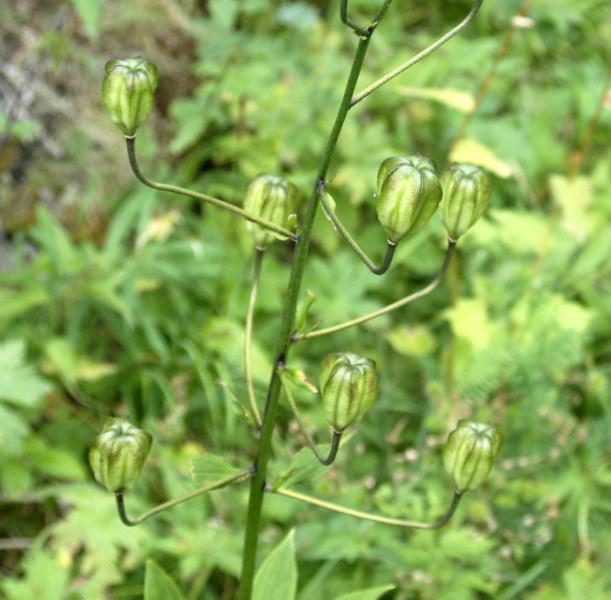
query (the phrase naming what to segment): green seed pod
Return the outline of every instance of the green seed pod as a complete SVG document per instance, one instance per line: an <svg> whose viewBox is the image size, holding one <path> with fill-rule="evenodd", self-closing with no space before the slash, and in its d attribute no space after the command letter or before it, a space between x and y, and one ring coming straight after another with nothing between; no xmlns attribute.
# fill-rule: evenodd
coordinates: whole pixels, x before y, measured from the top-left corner
<svg viewBox="0 0 611 600"><path fill-rule="evenodd" d="M121 493L139 478L143 466L150 450L152 442L152 436L148 433L135 427L123 419L107 419L101 434L95 438L89 453L89 461L95 479L109 491L115 493Z"/></svg>
<svg viewBox="0 0 611 600"><path fill-rule="evenodd" d="M136 131L152 109L154 96L158 81L158 70L156 65L142 58L133 58L122 60L111 60L105 64L105 75L102 85L102 99L105 107L113 122L122 132L126 137L133 137Z"/></svg>
<svg viewBox="0 0 611 600"><path fill-rule="evenodd" d="M430 159L417 155L410 157L394 157L388 158L381 163L377 178L377 213L379 222L385 230L389 243L396 244L409 233L426 223L436 211L442 196L442 191L440 183L435 171L435 163Z"/></svg>
<svg viewBox="0 0 611 600"><path fill-rule="evenodd" d="M247 189L244 201L244 209L252 215L269 221L279 226L288 227L288 218L292 210L296 193L293 185L284 178L263 174L257 177L252 181ZM263 250L275 239L287 239L286 237L274 232L251 221L247 221L246 225L253 238L258 249Z"/></svg>
<svg viewBox="0 0 611 600"><path fill-rule="evenodd" d="M327 419L335 431L340 432L356 421L361 419L378 396L379 392L378 376L375 362L352 353L336 353L327 355L323 360L320 375L320 388Z"/></svg>
<svg viewBox="0 0 611 600"><path fill-rule="evenodd" d="M491 181L484 171L480 167L464 164L454 164L442 176L441 181L443 192L443 199L440 206L441 219L448 233L448 237L453 241L457 241L481 216L487 207L491 192Z"/></svg>
<svg viewBox="0 0 611 600"><path fill-rule="evenodd" d="M495 459L499 452L504 438L501 433L490 425L460 420L456 429L450 433L443 452L443 459L445 470L453 479L456 491L461 494L478 486L486 480L490 472Z"/></svg>

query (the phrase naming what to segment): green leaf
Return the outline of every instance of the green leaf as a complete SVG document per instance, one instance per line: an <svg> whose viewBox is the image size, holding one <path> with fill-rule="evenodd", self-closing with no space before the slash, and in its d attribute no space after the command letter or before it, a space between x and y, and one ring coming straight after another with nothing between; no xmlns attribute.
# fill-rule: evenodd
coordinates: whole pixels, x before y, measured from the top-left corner
<svg viewBox="0 0 611 600"><path fill-rule="evenodd" d="M271 488L276 489L281 486L284 487L290 487L311 479L322 474L328 467L321 464L309 448L302 448L292 459L288 468L279 475ZM319 449L322 455L327 454L330 448L329 444L319 445Z"/></svg>
<svg viewBox="0 0 611 600"><path fill-rule="evenodd" d="M398 87L398 93L405 96L432 100L465 113L469 113L473 111L475 107L475 98L471 93L460 90L447 88L427 88L405 87Z"/></svg>
<svg viewBox="0 0 611 600"><path fill-rule="evenodd" d="M101 11L101 4L100 0L72 0L75 10L83 24L89 38L94 39L97 37Z"/></svg>
<svg viewBox="0 0 611 600"><path fill-rule="evenodd" d="M192 460L191 467L192 475L195 482L214 481L222 479L238 473L240 470L229 463L227 460L220 456L211 454L206 455Z"/></svg>
<svg viewBox="0 0 611 600"><path fill-rule="evenodd" d="M395 589L395 585L386 585L384 586L376 587L345 594L335 599L336 600L377 600L380 596L389 591Z"/></svg>
<svg viewBox="0 0 611 600"><path fill-rule="evenodd" d="M275 598L286 600L292 600L296 597L297 581L297 568L295 556L294 535L294 530L291 530L284 540L268 555L257 572L254 583L252 600L268 600Z"/></svg>
<svg viewBox="0 0 611 600"><path fill-rule="evenodd" d="M458 142L450 154L450 162L467 163L477 165L494 174L501 178L506 179L512 175L512 167L507 163L494 154L492 150L477 140L471 139L465 139Z"/></svg>
<svg viewBox="0 0 611 600"><path fill-rule="evenodd" d="M23 340L11 340L0 345L0 399L28 407L34 407L38 405L50 388L49 384L39 376L33 368L25 363L25 345Z"/></svg>
<svg viewBox="0 0 611 600"><path fill-rule="evenodd" d="M181 600L184 598L172 578L152 560L146 560L146 567L144 597L145 600Z"/></svg>

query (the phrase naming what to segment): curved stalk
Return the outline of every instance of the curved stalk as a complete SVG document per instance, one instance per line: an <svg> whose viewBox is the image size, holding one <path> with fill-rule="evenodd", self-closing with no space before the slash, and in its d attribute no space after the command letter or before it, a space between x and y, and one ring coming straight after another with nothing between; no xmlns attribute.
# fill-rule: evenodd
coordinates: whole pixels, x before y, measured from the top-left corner
<svg viewBox="0 0 611 600"><path fill-rule="evenodd" d="M473 19L481 7L483 0L475 0L473 6L468 14L463 21L432 44L395 69L376 81L356 95L354 97L351 102L351 107L359 103L373 92L429 55L452 38L463 30Z"/></svg>
<svg viewBox="0 0 611 600"><path fill-rule="evenodd" d="M340 445L342 434L343 433L334 429L329 453L325 458L321 453L312 437L308 433L291 392L284 378L281 375L281 383L289 404L292 410L296 420L308 446L321 464L327 466L331 465L334 461L337 455Z"/></svg>
<svg viewBox="0 0 611 600"><path fill-rule="evenodd" d="M251 350L254 311L256 302L262 262L264 254L264 250L256 248L254 272L246 319L244 351L245 373L247 392L252 413L257 427L261 427L261 416L257 404L252 375Z"/></svg>
<svg viewBox="0 0 611 600"><path fill-rule="evenodd" d="M128 526L136 526L152 516L205 493L217 489L224 487L245 478L249 477L253 474L251 470L247 470L232 475L197 489L178 498L165 502L135 518L131 519L127 516L124 501L124 493L118 493L115 495L117 508L121 521Z"/></svg>
<svg viewBox="0 0 611 600"><path fill-rule="evenodd" d="M299 241L299 236L292 232L269 221L255 216L240 208L224 201L201 193L177 186L156 182L149 179L142 173L137 160L135 149L136 136L130 137L125 137L130 165L135 176L144 184L154 189L177 194L211 204L220 208L231 212L244 218L249 221L254 222L283 236L295 242Z"/></svg>
<svg viewBox="0 0 611 600"><path fill-rule="evenodd" d="M371 33L367 30L362 28L356 24L353 20L349 18L347 14L347 10L348 0L340 0L340 17L341 21L359 35L363 37L368 37Z"/></svg>
<svg viewBox="0 0 611 600"><path fill-rule="evenodd" d="M397 245L387 240L387 246L385 255L381 265L377 267L365 253L343 225L336 214L334 209L329 202L326 194L321 192L320 199L326 213L333 223L335 227L361 260L369 269L373 274L380 275L386 273L392 262Z"/></svg>
<svg viewBox="0 0 611 600"><path fill-rule="evenodd" d="M307 333L294 335L292 339L296 342L337 332L365 322L398 309L414 301L431 293L439 284L443 279L447 271L456 248L456 241L448 239L448 245L443 263L440 269L434 278L426 287L395 302L382 308L353 319L330 327L312 331Z"/></svg>
<svg viewBox="0 0 611 600"><path fill-rule="evenodd" d="M378 523L411 529L419 529L432 530L441 528L449 521L456 511L463 496L457 492L454 492L451 504L443 516L431 523L392 518L352 509L333 503L318 499L314 497L283 488L272 489L266 491L285 496L329 510L364 520L372 521Z"/></svg>

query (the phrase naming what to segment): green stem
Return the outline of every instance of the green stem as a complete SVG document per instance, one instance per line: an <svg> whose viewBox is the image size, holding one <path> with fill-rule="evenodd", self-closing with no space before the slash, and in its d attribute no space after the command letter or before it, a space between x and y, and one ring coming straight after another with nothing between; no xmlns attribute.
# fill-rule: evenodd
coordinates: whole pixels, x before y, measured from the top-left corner
<svg viewBox="0 0 611 600"><path fill-rule="evenodd" d="M255 256L254 274L249 301L246 319L244 353L246 386L251 410L257 427L261 427L261 416L257 404L252 375L251 349L253 325L253 318L257 295L262 263L264 254L264 250L257 248Z"/></svg>
<svg viewBox="0 0 611 600"><path fill-rule="evenodd" d="M141 172L136 156L135 147L135 136L126 138L128 156L131 168L136 177L144 184L154 189L181 195L201 201L206 202L238 215L250 221L258 224L296 242L299 240L299 236L267 220L257 217L238 207L216 198L178 186L156 182L149 179Z"/></svg>
<svg viewBox="0 0 611 600"><path fill-rule="evenodd" d="M293 337L293 342L309 339L337 332L365 322L398 309L410 303L431 293L439 284L443 279L447 271L456 248L456 241L449 239L446 254L442 266L432 281L427 286L412 294L387 306L359 317L330 327L317 330L302 334L295 334Z"/></svg>
<svg viewBox="0 0 611 600"><path fill-rule="evenodd" d="M296 308L309 248L311 234L318 205L320 187L324 186L330 162L347 115L350 109L350 101L360 74L373 29L370 36L359 40L344 92L332 130L327 141L313 188L306 207L299 241L296 246L291 273L287 288L275 355L275 367L272 372L268 391L256 458L253 467L254 475L251 481L243 552L242 569L239 596L241 600L251 600L255 572L261 514L266 481L267 467L271 452L273 434L279 401L280 383L278 368L283 366L289 352L294 325ZM384 5L390 4L389 0Z"/></svg>
<svg viewBox="0 0 611 600"><path fill-rule="evenodd" d="M343 225L335 212L334 207L330 204L327 193L322 192L320 198L326 213L333 223L335 227L361 260L369 269L373 274L380 275L386 273L392 262L396 250L397 244L387 241L387 246L385 255L381 265L376 266L358 244Z"/></svg>
<svg viewBox="0 0 611 600"><path fill-rule="evenodd" d="M395 69L376 81L356 95L351 102L351 106L355 105L392 79L405 71L429 55L464 29L473 19L482 5L483 0L475 0L474 4L469 13L462 22L455 27L432 44Z"/></svg>
<svg viewBox="0 0 611 600"><path fill-rule="evenodd" d="M312 437L308 433L294 399L285 379L281 376L282 387L285 393L286 397L308 446L321 464L328 466L333 463L337 455L340 445L342 434L343 433L334 429L329 453L325 458L321 453Z"/></svg>
<svg viewBox="0 0 611 600"><path fill-rule="evenodd" d="M208 485L197 489L178 498L165 502L135 518L131 519L127 516L124 503L124 496L122 492L115 495L118 512L121 520L126 526L136 526L152 516L198 496L213 490L221 488L245 478L252 476L252 470L247 470L232 475Z"/></svg>
<svg viewBox="0 0 611 600"><path fill-rule="evenodd" d="M359 35L363 37L368 37L371 33L367 30L362 28L356 24L353 20L349 18L347 14L347 10L348 0L340 0L340 18L343 23L355 31Z"/></svg>
<svg viewBox="0 0 611 600"><path fill-rule="evenodd" d="M463 496L457 492L454 492L451 504L444 515L437 520L431 523L426 523L408 520L392 518L352 509L283 488L266 490L270 493L278 494L308 503L325 509L361 519L389 525L413 529L422 529L431 530L438 529L445 525L451 518L454 514Z"/></svg>

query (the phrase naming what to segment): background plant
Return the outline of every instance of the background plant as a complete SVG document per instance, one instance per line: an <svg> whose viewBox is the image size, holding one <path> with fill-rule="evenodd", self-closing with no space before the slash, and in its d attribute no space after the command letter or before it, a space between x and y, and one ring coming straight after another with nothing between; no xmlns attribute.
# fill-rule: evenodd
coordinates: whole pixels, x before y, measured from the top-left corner
<svg viewBox="0 0 611 600"><path fill-rule="evenodd" d="M154 455L132 497L135 510L193 488L184 462L211 448L232 460L250 449L233 397L245 397L240 346L250 275L239 276L251 246L243 227L236 219L150 193L131 181L121 146L98 105L98 82L104 60L124 52L126 31L169 77L150 125L138 137L144 154L154 158L160 178L185 183L238 202L249 180L260 171L285 172L304 190L308 187L353 40L337 23L335 10L316 3L266 3L208 2L207 13L185 2L160 5L125 3L119 20L107 13L74 13L70 2L53 9L3 8L2 94L5 126L2 153L3 266L0 319L2 341L2 510L4 593L7 597L140 596L145 557L153 557L195 597L231 595L239 567L245 496L221 493L171 512L172 529L164 516L126 535L106 495L93 488L82 465L85 450L107 414L130 414L155 432ZM331 477L318 480L317 492L392 513L424 516L444 504L447 482L440 470L440 447L448 424L462 416L502 414L507 440L488 492L468 501L451 527L437 534L400 532L304 508L281 498L267 498L263 554L270 552L295 522L301 598L334 597L350 590L396 583L395 597L579 598L584 588L604 599L610 589L603 550L608 544L609 220L607 74L608 9L604 2L532 2L525 12L535 27L517 28L463 139L482 143L499 160L489 216L464 238L452 278L427 301L359 329L303 345L298 354L303 369L314 373L320 355L347 347L366 348L385 367L381 400L360 428ZM444 164L459 132L466 93L474 96L523 2L486 3L471 30L360 107L343 133L330 179L342 219L372 254L382 240L372 221L373 174L380 159L412 147ZM382 305L428 281L443 257L438 223L403 244L397 254L391 285L367 273L320 221L306 287L317 293L312 316L333 323ZM409 55L462 17L469 3L412 3L386 21L363 73L371 82L396 60L399 46ZM263 274L266 291L258 301L254 374L266 373L286 276L284 250L269 251ZM278 470L302 447L289 412L284 413ZM319 430L325 426L305 392L296 400ZM356 14L368 15L372 2L355 3ZM16 119L32 123L33 133L24 134ZM267 377L254 382L260 392Z"/></svg>

